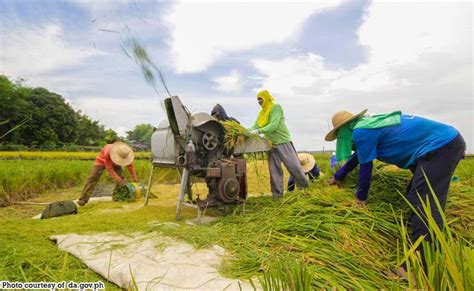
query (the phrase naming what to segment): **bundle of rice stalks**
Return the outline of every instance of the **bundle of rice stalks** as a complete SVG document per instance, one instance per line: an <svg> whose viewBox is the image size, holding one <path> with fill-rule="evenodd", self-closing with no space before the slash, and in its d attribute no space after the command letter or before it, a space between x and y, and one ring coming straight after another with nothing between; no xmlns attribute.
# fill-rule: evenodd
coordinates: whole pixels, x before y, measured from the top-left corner
<svg viewBox="0 0 474 291"><path fill-rule="evenodd" d="M389 203L397 208L401 208L408 210L404 202L397 193L405 194L407 191L407 187L412 176L412 173L408 170L400 169L396 169L393 167L381 162L375 162L373 167L372 180L369 193L369 202L374 204ZM358 168L349 174L344 181L344 187L349 188L354 193L355 193L357 186L359 174Z"/></svg>
<svg viewBox="0 0 474 291"><path fill-rule="evenodd" d="M228 150L241 145L246 141L250 139L260 139L259 135L255 134L252 134L237 122L231 120L227 120L222 122L225 129L225 142L224 147Z"/></svg>
<svg viewBox="0 0 474 291"><path fill-rule="evenodd" d="M125 186L118 186L114 189L113 196L113 201L120 201L131 202L135 201L135 194L129 191L129 189Z"/></svg>

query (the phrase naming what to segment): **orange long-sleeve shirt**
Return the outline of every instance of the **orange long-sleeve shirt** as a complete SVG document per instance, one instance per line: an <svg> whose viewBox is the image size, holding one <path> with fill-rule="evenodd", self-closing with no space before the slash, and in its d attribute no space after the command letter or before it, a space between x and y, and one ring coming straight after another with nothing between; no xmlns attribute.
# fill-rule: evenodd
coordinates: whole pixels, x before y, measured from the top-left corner
<svg viewBox="0 0 474 291"><path fill-rule="evenodd" d="M96 158L94 165L103 166L104 166L111 177L119 184L122 180L119 175L115 172L114 167L115 165L111 159L110 155L110 151L112 147L112 144L107 144L107 145L103 147L103 148L99 154ZM137 181L136 173L132 162L132 164L128 165L127 168L132 178L136 183Z"/></svg>

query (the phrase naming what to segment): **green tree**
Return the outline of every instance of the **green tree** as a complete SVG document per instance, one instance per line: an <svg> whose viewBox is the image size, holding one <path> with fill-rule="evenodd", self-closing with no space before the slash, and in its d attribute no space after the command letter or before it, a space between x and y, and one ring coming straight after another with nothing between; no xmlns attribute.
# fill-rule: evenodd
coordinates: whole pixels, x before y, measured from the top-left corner
<svg viewBox="0 0 474 291"><path fill-rule="evenodd" d="M151 142L151 135L153 134L154 128L151 124L138 124L133 130L125 132L127 133L127 140L131 141L132 142L140 143L146 145L150 148Z"/></svg>
<svg viewBox="0 0 474 291"><path fill-rule="evenodd" d="M104 131L104 144L107 143L112 143L119 140L118 134L113 130L112 129L108 129Z"/></svg>
<svg viewBox="0 0 474 291"><path fill-rule="evenodd" d="M86 115L74 110L63 98L63 97L44 88L30 88L23 85L23 79L13 82L4 76L0 75L0 122L0 135L4 136L1 140L1 144L12 144L25 145L30 147L49 148L55 148L73 144L91 146L97 146L103 144L106 138L113 138L114 132L107 131L99 122L91 119ZM21 124L12 132L11 129Z"/></svg>
<svg viewBox="0 0 474 291"><path fill-rule="evenodd" d="M3 121L0 124L0 133L4 134L8 132L18 124L22 124L25 120L29 120L30 116L28 112L29 105L24 95L21 87L11 82L7 77L0 75L0 119ZM10 134L4 136L2 140L3 143L19 143L21 132L17 130L9 133Z"/></svg>
<svg viewBox="0 0 474 291"><path fill-rule="evenodd" d="M95 146L100 145L104 138L105 128L96 121L92 120L86 115L81 115L79 111L79 119L77 131L78 131L78 137L76 141L77 145Z"/></svg>
<svg viewBox="0 0 474 291"><path fill-rule="evenodd" d="M33 88L26 97L29 101L31 115L34 122L30 123L24 128L25 138L28 144L49 148L54 148L66 144L75 142L77 138L78 115L64 100L60 95L50 92L46 89L42 88Z"/></svg>

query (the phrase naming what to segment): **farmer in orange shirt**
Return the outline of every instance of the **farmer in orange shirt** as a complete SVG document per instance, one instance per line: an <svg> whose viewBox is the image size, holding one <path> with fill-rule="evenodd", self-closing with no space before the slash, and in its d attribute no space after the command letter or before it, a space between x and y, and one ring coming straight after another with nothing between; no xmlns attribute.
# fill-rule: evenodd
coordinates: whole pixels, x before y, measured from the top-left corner
<svg viewBox="0 0 474 291"><path fill-rule="evenodd" d="M88 202L89 198L101 176L102 172L106 170L112 178L116 181L117 185L124 185L127 183L123 176L122 167L127 166L129 172L134 182L138 182L133 164L134 156L132 148L124 142L118 141L114 143L105 145L98 156L97 156L91 173L82 191L81 196L77 202L78 205L83 206Z"/></svg>

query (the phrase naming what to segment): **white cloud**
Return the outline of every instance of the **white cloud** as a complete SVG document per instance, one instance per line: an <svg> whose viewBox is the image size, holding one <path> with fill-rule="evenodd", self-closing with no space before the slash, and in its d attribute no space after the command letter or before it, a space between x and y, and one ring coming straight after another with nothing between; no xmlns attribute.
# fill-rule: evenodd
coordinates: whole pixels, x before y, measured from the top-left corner
<svg viewBox="0 0 474 291"><path fill-rule="evenodd" d="M113 129L117 134L118 136L122 137L126 137L127 135L127 133L125 132L132 130L132 129L125 127L120 126L122 127L118 127L114 129Z"/></svg>
<svg viewBox="0 0 474 291"><path fill-rule="evenodd" d="M94 56L103 55L103 52L68 42L65 38L65 34L61 26L57 24L51 23L45 25L33 28L28 28L17 26L15 28L5 29L2 33L2 48L0 51L0 72L4 74L15 76L21 76L26 78L50 72L57 69L61 69L80 65L89 58Z"/></svg>
<svg viewBox="0 0 474 291"><path fill-rule="evenodd" d="M326 2L251 1L243 2L185 2L146 6L104 1L80 1L78 5L88 11L92 21L97 15L97 20L89 25L72 31L61 26L60 21L25 26L19 14L15 21L23 26L7 22L1 27L0 74L23 77L36 86L43 86L68 98L76 107L111 128L123 132L140 123L158 124L165 117L160 105L151 98L143 98L152 92L142 79L138 70L120 51L121 35L96 30L102 28L120 31L123 37L128 28L147 42L151 54L167 69L173 66L178 73L202 72L218 62L221 69L226 68L234 53L250 52L254 55L265 56L264 47L270 50L280 44L288 44L299 38L299 31L308 17L324 9L337 6L340 1ZM259 110L254 94L247 94L237 85L259 82L283 104L289 127L296 145L299 149L321 149L335 146L323 142L331 116L335 111L346 109L354 112L367 107L373 114L397 109L450 123L460 129L473 150L472 35L472 7L470 3L394 2L380 3L374 0L367 8L367 13L358 33L360 43L368 49L368 62L351 69L332 69L325 66L326 62L317 52L277 60L260 57L250 61L260 73L244 79L241 72L231 71L228 75L215 77L215 89L220 90L219 98L213 91L196 94L176 79L173 83L181 90L183 102L194 112L208 112L216 102L222 103L230 115L236 117L247 127L253 122ZM169 52L163 52L163 39L167 28L170 33ZM196 75L189 78L195 81L204 76ZM54 14L50 19L62 17ZM167 15L164 23L161 16Z"/></svg>
<svg viewBox="0 0 474 291"><path fill-rule="evenodd" d="M228 93L232 92L236 92L240 90L242 85L242 78L240 74L236 70L232 70L229 75L218 77L213 80L216 84L216 85L215 89L222 92Z"/></svg>
<svg viewBox="0 0 474 291"><path fill-rule="evenodd" d="M156 97L130 96L126 99L108 98L97 96L85 96L71 102L74 107L81 108L82 112L92 117L107 127L115 130L122 135L125 134L125 131L132 130L136 125L146 123L156 125L162 120L166 118L164 111L160 104L161 101Z"/></svg>
<svg viewBox="0 0 474 291"><path fill-rule="evenodd" d="M415 61L420 54L434 52L454 52L464 55L471 52L472 30L472 8L469 3L458 3L440 2L436 3L416 2L401 3L384 1L380 2L375 1L371 5L365 22L360 28L359 33L360 43L370 46L370 63L393 64L401 64Z"/></svg>
<svg viewBox="0 0 474 291"><path fill-rule="evenodd" d="M324 143L324 136L327 131L332 114L340 110L348 110L356 112L368 107L370 113L382 113L400 109L405 112L420 115L453 125L460 130L467 142L470 151L474 152L472 69L472 17L470 3L399 3L395 2L379 3L374 1L368 8L365 20L359 31L360 42L368 48L368 62L351 69L335 70L326 68L324 59L314 54L292 57L281 60L253 60L254 65L264 77L261 85L272 92L284 106L289 128L299 149L311 149L334 148L334 144Z"/></svg>
<svg viewBox="0 0 474 291"><path fill-rule="evenodd" d="M341 73L338 71L325 70L324 65L324 59L320 56L310 53L304 56L290 57L277 61L271 60L257 59L252 61L253 65L265 76L262 83L263 87L272 91L277 91L283 98L294 99L290 96L295 95L296 91L305 90L305 88L310 88L313 94L320 94L327 90L327 86L328 82L332 82L335 78L339 77Z"/></svg>
<svg viewBox="0 0 474 291"><path fill-rule="evenodd" d="M223 2L178 2L170 10L166 17L166 22L172 33L170 45L175 64L175 68L178 73L192 73L204 71L221 57L234 52L253 49L266 44L272 44L292 41L297 35L304 21L315 12L338 5L340 1L277 2L268 3L262 2L235 2L225 1Z"/></svg>

